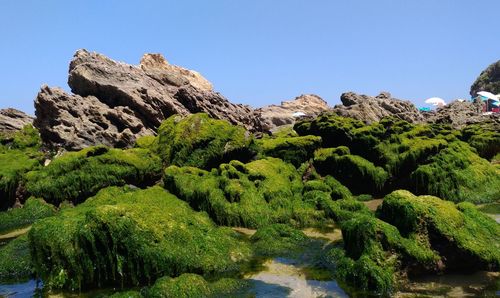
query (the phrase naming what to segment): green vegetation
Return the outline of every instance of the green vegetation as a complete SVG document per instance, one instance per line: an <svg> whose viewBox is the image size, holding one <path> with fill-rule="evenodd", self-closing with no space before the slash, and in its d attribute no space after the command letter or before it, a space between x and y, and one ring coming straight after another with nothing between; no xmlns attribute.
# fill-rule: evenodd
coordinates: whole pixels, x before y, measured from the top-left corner
<svg viewBox="0 0 500 298"><path fill-rule="evenodd" d="M283 161L291 163L297 167L306 161L313 157L313 152L321 146L321 137L314 136L292 137L279 137L273 136L272 138L268 137L257 141L257 144L262 152L263 155L282 159Z"/></svg>
<svg viewBox="0 0 500 298"><path fill-rule="evenodd" d="M252 138L248 135L243 127L234 126L226 121L212 119L206 114L196 114L185 117L175 115L170 117L162 123L158 130L156 150L164 162L169 165L184 166L191 166L206 169L213 168L224 162L228 162L232 160L240 160L245 161L250 159L254 154L251 148L253 143Z"/></svg>
<svg viewBox="0 0 500 298"><path fill-rule="evenodd" d="M158 279L147 293L146 297L151 298L187 298L210 297L237 297L239 292L248 287L248 282L246 281L228 278L223 278L211 283L206 281L202 276L195 274L184 274L176 278L165 277Z"/></svg>
<svg viewBox="0 0 500 298"><path fill-rule="evenodd" d="M286 223L298 226L307 226L316 223L323 218L322 212L316 210L314 205L304 201L302 197L303 186L300 175L292 165L275 158L268 158L244 164L238 161L232 161L228 164L223 164L209 172L195 168L171 166L165 170L164 181L165 187L180 198L186 201L196 210L205 210L218 225L237 226L256 228L275 223Z"/></svg>
<svg viewBox="0 0 500 298"><path fill-rule="evenodd" d="M148 150L139 148L126 150L112 149L102 146L87 148L77 152L69 152L54 160L47 166L38 170L27 173L26 178L26 187L29 193L37 197L42 197L48 202L57 205L63 201L67 200L78 203L95 194L101 189L108 186L119 186L127 184L133 184L137 186L144 186L153 184L161 178L162 167L160 159Z"/></svg>
<svg viewBox="0 0 500 298"><path fill-rule="evenodd" d="M290 255L300 251L309 241L309 238L301 231L284 224L275 224L265 227L259 228L253 236L250 239L253 245L255 253L260 256L277 256Z"/></svg>
<svg viewBox="0 0 500 298"><path fill-rule="evenodd" d="M469 144L476 149L479 155L484 158L490 160L496 155L500 153L500 132L498 128L493 124L488 125L486 124L480 125L476 124L465 127L462 131L462 135L461 139Z"/></svg>
<svg viewBox="0 0 500 298"><path fill-rule="evenodd" d="M492 219L478 210L471 203L461 203L457 205L451 202L444 201L436 197L428 196L415 196L407 191L396 191L385 197L382 205L377 211L377 216L383 220L397 227L403 236L419 240L422 245L430 247L442 256L444 265L450 270L474 269L479 270L499 270L500 266L500 226Z"/></svg>
<svg viewBox="0 0 500 298"><path fill-rule="evenodd" d="M16 191L24 173L37 167L43 159L43 155L39 150L41 145L41 141L38 132L31 125L27 125L21 130L8 137L0 137L0 211L9 208L14 204Z"/></svg>
<svg viewBox="0 0 500 298"><path fill-rule="evenodd" d="M11 209L5 212L0 212L0 234L4 234L13 230L27 226L39 219L51 216L55 214L55 209L53 206L46 203L42 199L29 198L26 202L22 208L17 208Z"/></svg>
<svg viewBox="0 0 500 298"><path fill-rule="evenodd" d="M27 235L23 235L11 241L7 244L3 246L0 246L0 283L10 283L23 281L29 279L33 272Z"/></svg>
<svg viewBox="0 0 500 298"><path fill-rule="evenodd" d="M356 193L377 193L383 188L389 174L381 167L377 167L369 161L359 156L347 154L344 152L339 153L344 147L334 148L320 149L315 153L314 160L314 165L319 174L326 175L331 175Z"/></svg>
<svg viewBox="0 0 500 298"><path fill-rule="evenodd" d="M60 211L58 215L40 220L34 223L29 233L30 246L34 265L37 273L48 288L65 288L75 290L110 285L121 286L125 285L132 286L150 283L162 276L176 276L183 273L194 272L202 274L214 274L238 270L238 262L247 258L250 253L249 247L239 239L237 233L228 228L219 228L203 213L195 212L184 202L159 187L154 187L143 190L133 190L125 188L110 187L100 191L97 195L76 207Z"/></svg>
<svg viewBox="0 0 500 298"><path fill-rule="evenodd" d="M500 214L500 202L496 202L494 203L486 204L479 207L477 209L485 213L492 214Z"/></svg>

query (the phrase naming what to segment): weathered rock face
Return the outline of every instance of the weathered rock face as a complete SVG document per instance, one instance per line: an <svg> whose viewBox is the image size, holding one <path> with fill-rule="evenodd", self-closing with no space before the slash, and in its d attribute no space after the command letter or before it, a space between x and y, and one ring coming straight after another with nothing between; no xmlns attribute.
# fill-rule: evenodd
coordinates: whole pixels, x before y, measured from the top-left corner
<svg viewBox="0 0 500 298"><path fill-rule="evenodd" d="M341 100L344 105L336 105L331 111L332 113L340 116L349 117L369 123L380 121L383 117L392 116L414 123L423 121L423 117L417 108L409 101L399 100L391 97L390 93L384 92L375 97L364 95L359 95L352 92L348 92L341 95Z"/></svg>
<svg viewBox="0 0 500 298"><path fill-rule="evenodd" d="M0 109L0 134L8 134L12 133L21 129L28 124L32 124L34 118L28 115L21 111L11 108L5 109Z"/></svg>
<svg viewBox="0 0 500 298"><path fill-rule="evenodd" d="M176 66L170 65L160 54L146 54L142 59L140 67L114 61L102 55L84 50L78 50L70 64L68 84L75 95L68 94L57 88L42 87L35 102L37 120L34 125L40 130L44 142L52 146L75 150L91 145L102 144L117 147L128 147L140 136L154 133L163 120L174 114L187 115L200 112L204 112L217 119L224 119L233 124L240 125L251 131L259 130L259 124L250 107L231 103L220 94L213 91L211 84L198 73Z"/></svg>
<svg viewBox="0 0 500 298"><path fill-rule="evenodd" d="M466 101L462 102L458 101L454 101L445 106L442 107L433 112L423 113L426 122L433 123L450 124L453 128L460 129L469 124L496 122L500 126L500 114L483 114L482 110L483 104L480 102L470 102Z"/></svg>
<svg viewBox="0 0 500 298"><path fill-rule="evenodd" d="M279 105L271 105L258 109L255 111L259 116L262 124L262 128L266 130L272 130L278 126L294 124L297 117L294 117L294 113L302 113L306 116L314 117L325 111L329 110L330 108L327 103L319 96L312 94L308 94L306 95L301 95L290 101L284 101Z"/></svg>
<svg viewBox="0 0 500 298"><path fill-rule="evenodd" d="M494 94L500 94L500 60L488 66L488 68L481 72L480 76L476 80L471 87L470 94L472 96L476 96L478 91L486 91L490 92Z"/></svg>

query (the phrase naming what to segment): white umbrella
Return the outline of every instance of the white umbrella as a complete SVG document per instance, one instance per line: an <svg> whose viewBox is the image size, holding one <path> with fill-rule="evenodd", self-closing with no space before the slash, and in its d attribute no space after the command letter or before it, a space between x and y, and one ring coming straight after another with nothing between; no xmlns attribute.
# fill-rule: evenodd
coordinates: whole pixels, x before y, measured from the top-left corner
<svg viewBox="0 0 500 298"><path fill-rule="evenodd" d="M306 114L302 112L296 112L291 115L295 118L299 117L306 116Z"/></svg>
<svg viewBox="0 0 500 298"><path fill-rule="evenodd" d="M488 99L490 99L498 101L500 100L498 96L493 94L493 93L485 91L481 91L477 93L479 95Z"/></svg>
<svg viewBox="0 0 500 298"><path fill-rule="evenodd" d="M435 106L441 106L446 105L446 102L441 98L437 97L433 97L426 100L425 99L425 103L434 105Z"/></svg>

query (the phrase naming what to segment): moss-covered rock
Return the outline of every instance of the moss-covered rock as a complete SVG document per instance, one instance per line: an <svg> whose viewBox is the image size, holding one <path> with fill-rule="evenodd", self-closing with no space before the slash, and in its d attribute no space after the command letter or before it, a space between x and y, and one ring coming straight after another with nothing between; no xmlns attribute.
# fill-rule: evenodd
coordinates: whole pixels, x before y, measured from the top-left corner
<svg viewBox="0 0 500 298"><path fill-rule="evenodd" d="M249 286L247 281L228 278L223 278L213 282L206 281L202 276L195 274L184 274L176 278L164 277L157 280L147 293L145 297L152 298L187 298L210 297L237 297L239 292L240 292Z"/></svg>
<svg viewBox="0 0 500 298"><path fill-rule="evenodd" d="M478 210L471 203L461 203L457 205L451 202L444 201L436 197L428 196L416 196L407 191L396 191L385 197L384 201L377 211L377 216L383 220L397 227L403 236L416 239L424 245L438 252L447 270L500 270L500 226L492 219Z"/></svg>
<svg viewBox="0 0 500 298"><path fill-rule="evenodd" d="M205 169L209 169L217 166L224 162L228 162L232 160L238 160L247 161L255 154L251 148L253 141L243 127L235 126L224 120L218 120L210 118L207 114L200 113L184 117L177 115L172 116L163 122L158 130L157 145L157 152L166 164L180 166L191 166Z"/></svg>
<svg viewBox="0 0 500 298"><path fill-rule="evenodd" d="M33 198L29 198L23 206L24 207L11 209L5 212L0 212L0 234L3 234L15 229L21 228L29 225L39 219L51 216L55 214L55 208L51 205L40 199Z"/></svg>
<svg viewBox="0 0 500 298"><path fill-rule="evenodd" d="M267 156L279 158L287 162L291 163L297 167L306 161L313 157L313 152L321 146L321 137L309 135L310 136L297 137L270 137L261 139L256 142L260 150L264 156Z"/></svg>
<svg viewBox="0 0 500 298"><path fill-rule="evenodd" d="M23 235L11 241L5 245L0 247L0 283L11 283L23 281L29 279L33 273L33 271L30 254L28 239L27 235Z"/></svg>
<svg viewBox="0 0 500 298"><path fill-rule="evenodd" d="M143 186L152 185L161 178L162 169L161 160L147 149L134 148L126 150L114 149L102 146L87 148L77 152L70 152L53 160L48 166L26 174L26 189L34 196L43 198L48 202L57 205L63 201L67 200L78 203L95 194L101 189L108 186L119 186L127 184L133 184L137 186Z"/></svg>
<svg viewBox="0 0 500 298"><path fill-rule="evenodd" d="M366 193L376 193L382 190L389 175L383 168L375 166L373 163L357 155L344 154L340 148L345 148L344 146L339 148L332 148L320 149L315 152L314 161L314 165L319 174L326 175L331 175L349 188L353 192L357 194Z"/></svg>
<svg viewBox="0 0 500 298"><path fill-rule="evenodd" d="M63 210L56 216L40 220L34 223L29 233L31 251L37 274L44 280L46 286L55 288L82 289L109 285L128 286L150 283L162 276L175 276L189 272L212 274L227 272L239 269L237 263L249 256L250 250L230 228L217 228L205 214L193 211L187 204L158 186L143 190L133 190L125 188L111 187L102 190L95 196L77 207Z"/></svg>
<svg viewBox="0 0 500 298"><path fill-rule="evenodd" d="M301 250L310 239L301 231L284 224L274 224L265 227L259 228L253 236L250 239L253 245L255 253L260 256L270 256L290 255Z"/></svg>
<svg viewBox="0 0 500 298"><path fill-rule="evenodd" d="M43 158L43 154L39 151L41 144L41 140L37 130L30 125L27 125L21 130L6 138L0 138L0 211L11 207L15 201L16 190L22 179L23 174L39 166Z"/></svg>
<svg viewBox="0 0 500 298"><path fill-rule="evenodd" d="M429 157L427 164L420 165L411 175L411 190L418 194L428 194L437 196L455 202L466 201L477 203L491 202L500 198L500 170L486 160L481 158L472 150L467 143L456 141L449 144L447 148L442 150L438 154Z"/></svg>
<svg viewBox="0 0 500 298"><path fill-rule="evenodd" d="M165 170L164 181L165 187L180 198L186 201L196 210L202 210L207 212L215 222L221 225L257 228L274 223L289 223L300 226L309 225L315 223L322 218L322 213L316 210L314 205L304 202L302 195L303 184L300 176L293 166L275 158L267 158L244 164L238 161L232 161L228 164L222 164L218 169L214 169L210 172L190 167L181 167L171 166Z"/></svg>
<svg viewBox="0 0 500 298"><path fill-rule="evenodd" d="M462 131L461 139L469 144L476 149L479 155L484 158L490 160L496 155L500 153L500 129L497 124L487 124L479 125L470 125L464 128Z"/></svg>

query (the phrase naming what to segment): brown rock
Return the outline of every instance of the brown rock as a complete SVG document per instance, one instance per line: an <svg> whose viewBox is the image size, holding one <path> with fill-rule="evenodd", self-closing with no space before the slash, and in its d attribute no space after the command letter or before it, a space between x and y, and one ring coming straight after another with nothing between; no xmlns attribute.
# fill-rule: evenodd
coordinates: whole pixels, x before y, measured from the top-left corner
<svg viewBox="0 0 500 298"><path fill-rule="evenodd" d="M264 130L272 130L280 126L294 124L296 119L299 118L295 113L302 113L306 116L310 117L314 117L325 111L329 110L330 108L327 103L319 96L312 94L305 95L301 95L290 101L284 101L279 105L271 105L260 108L255 111L258 114Z"/></svg>
<svg viewBox="0 0 500 298"><path fill-rule="evenodd" d="M34 119L32 116L28 115L21 111L11 108L5 109L0 109L0 134L4 135L5 134L10 134L19 130L23 128L24 126L32 123Z"/></svg>

